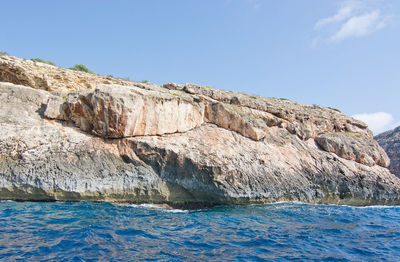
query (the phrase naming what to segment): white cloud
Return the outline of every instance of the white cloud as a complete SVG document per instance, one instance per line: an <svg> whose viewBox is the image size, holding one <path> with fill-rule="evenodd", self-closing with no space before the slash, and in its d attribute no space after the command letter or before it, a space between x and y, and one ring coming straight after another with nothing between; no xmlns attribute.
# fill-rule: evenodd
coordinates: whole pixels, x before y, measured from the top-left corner
<svg viewBox="0 0 400 262"><path fill-rule="evenodd" d="M344 6L334 15L333 16L321 19L315 24L315 28L320 28L326 25L336 22L340 22L351 16L355 8L354 7L354 6L349 4Z"/></svg>
<svg viewBox="0 0 400 262"><path fill-rule="evenodd" d="M356 114L352 116L354 118L362 121L366 123L371 130L373 131L374 135L378 134L385 131L392 129L400 124L400 123L396 123L394 122L394 118L391 114L384 112L379 112L375 113L368 113Z"/></svg>
<svg viewBox="0 0 400 262"><path fill-rule="evenodd" d="M375 10L375 11L358 16L352 17L343 24L342 25L339 31L334 34L330 39L334 41L339 41L351 37L359 37L367 35L380 29L384 27L385 23L383 19L379 10Z"/></svg>
<svg viewBox="0 0 400 262"><path fill-rule="evenodd" d="M385 27L388 16L382 13L381 8L367 6L365 2L353 1L348 1L343 3L337 12L332 16L320 19L315 23L314 29L319 30L321 34L314 38L311 46L315 46L316 41L320 43L322 39L329 42L339 42L345 39L350 38L366 36Z"/></svg>

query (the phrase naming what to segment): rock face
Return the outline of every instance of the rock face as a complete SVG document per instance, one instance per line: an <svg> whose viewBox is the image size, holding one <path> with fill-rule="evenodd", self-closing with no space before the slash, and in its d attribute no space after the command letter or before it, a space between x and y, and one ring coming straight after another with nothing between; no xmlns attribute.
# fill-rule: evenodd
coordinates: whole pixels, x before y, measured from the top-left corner
<svg viewBox="0 0 400 262"><path fill-rule="evenodd" d="M379 144L387 153L391 161L389 168L390 171L398 177L400 177L400 126L393 130L385 132L376 136L375 137Z"/></svg>
<svg viewBox="0 0 400 262"><path fill-rule="evenodd" d="M384 151L372 137L365 137L363 138L361 133L356 133L342 132L340 133L323 133L317 136L315 139L319 146L320 146L326 151L334 153L339 156L343 158L351 160L370 166L377 164L381 166L386 167L391 163L389 159Z"/></svg>
<svg viewBox="0 0 400 262"><path fill-rule="evenodd" d="M76 88L71 92L63 82L49 87L50 92L24 82L19 85L0 82L0 199L31 200L88 200L139 203L165 203L179 207L196 207L206 205L238 203L262 203L285 200L318 203L332 203L358 205L381 204L400 204L400 179L388 171L389 160L386 154L373 138L371 132L364 123L348 117L333 109L303 105L292 101L257 97L188 84L184 85L168 84L161 86L133 83L128 86L99 84L93 88ZM19 65L16 59L15 65L11 62L1 74L3 80L13 79L11 67ZM30 68L17 75L35 75L38 69ZM71 78L68 85L80 86ZM36 64L43 70L47 70L49 66ZM43 74L44 80L49 75Z"/></svg>
<svg viewBox="0 0 400 262"><path fill-rule="evenodd" d="M204 105L195 101L191 96L175 96L168 91L149 89L145 90L134 86L128 87L113 85L100 85L94 90L81 92L71 93L66 96L65 101L57 97L52 98L47 104L47 108L45 112L45 117L75 122L74 123L82 130L98 136L109 138L117 138L141 135L157 135L180 132L185 132L193 128L198 127L203 123Z"/></svg>
<svg viewBox="0 0 400 262"><path fill-rule="evenodd" d="M0 199L30 200L80 200L84 199L91 200L125 201L140 202L166 202L171 193L169 188L174 188L163 180L152 170L138 159L128 159L119 151L118 140L105 140L86 134L75 128L70 127L68 123L47 120L43 118L43 113L46 103L53 97L49 92L0 82Z"/></svg>

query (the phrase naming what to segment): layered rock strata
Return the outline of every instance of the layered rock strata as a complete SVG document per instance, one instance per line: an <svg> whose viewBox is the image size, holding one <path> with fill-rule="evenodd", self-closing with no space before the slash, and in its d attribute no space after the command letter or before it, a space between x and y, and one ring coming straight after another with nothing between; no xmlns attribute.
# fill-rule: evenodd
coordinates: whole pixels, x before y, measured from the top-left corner
<svg viewBox="0 0 400 262"><path fill-rule="evenodd" d="M72 78L48 87L51 92L25 82L19 84L0 83L0 198L19 200L87 200L138 203L164 203L180 207L238 203L263 203L277 201L294 201L359 205L400 204L400 180L386 169L390 161L386 154L373 138L371 132L364 123L344 115L334 109L303 105L292 101L257 97L235 92L224 91L190 84L185 85L167 84L161 86L131 82L129 86L99 83L93 88L77 85ZM44 80L48 75L48 66L36 64L41 69L29 68L16 75L32 76L42 69ZM0 75L3 82L13 78L10 68L16 66L11 62ZM17 60L16 64L25 62L6 57L8 61ZM72 91L67 88L71 85L77 87Z"/></svg>

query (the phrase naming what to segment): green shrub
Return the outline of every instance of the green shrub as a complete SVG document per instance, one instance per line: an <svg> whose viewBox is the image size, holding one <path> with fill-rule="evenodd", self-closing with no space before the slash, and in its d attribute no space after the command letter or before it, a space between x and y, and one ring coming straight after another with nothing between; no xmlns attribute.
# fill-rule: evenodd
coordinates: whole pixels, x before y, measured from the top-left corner
<svg viewBox="0 0 400 262"><path fill-rule="evenodd" d="M141 83L149 83L149 80L142 80Z"/></svg>
<svg viewBox="0 0 400 262"><path fill-rule="evenodd" d="M176 96L181 97L181 95L179 93L175 92L169 92L173 95Z"/></svg>
<svg viewBox="0 0 400 262"><path fill-rule="evenodd" d="M289 99L285 98L279 98L279 100L285 101L289 101Z"/></svg>
<svg viewBox="0 0 400 262"><path fill-rule="evenodd" d="M29 60L32 60L30 61L45 63L51 65L56 66L53 62L44 60L39 58L33 58Z"/></svg>
<svg viewBox="0 0 400 262"><path fill-rule="evenodd" d="M81 64L75 64L75 66L70 68L69 69L73 70L78 71L94 74L95 74L95 72L87 68L85 65Z"/></svg>
<svg viewBox="0 0 400 262"><path fill-rule="evenodd" d="M5 52L0 51L0 56L7 55L9 54L6 52Z"/></svg>

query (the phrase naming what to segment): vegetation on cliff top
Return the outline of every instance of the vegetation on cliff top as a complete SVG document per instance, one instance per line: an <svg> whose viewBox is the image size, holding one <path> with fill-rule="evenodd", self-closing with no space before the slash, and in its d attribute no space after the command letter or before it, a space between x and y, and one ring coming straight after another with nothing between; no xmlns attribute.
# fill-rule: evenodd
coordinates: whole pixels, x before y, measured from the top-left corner
<svg viewBox="0 0 400 262"><path fill-rule="evenodd" d="M92 70L91 70L84 65L82 64L75 64L74 67L73 67L68 68L72 70L79 71L93 74L97 74Z"/></svg>
<svg viewBox="0 0 400 262"><path fill-rule="evenodd" d="M50 61L45 60L38 58L32 58L31 61L45 63L51 65L56 66L56 64Z"/></svg>

